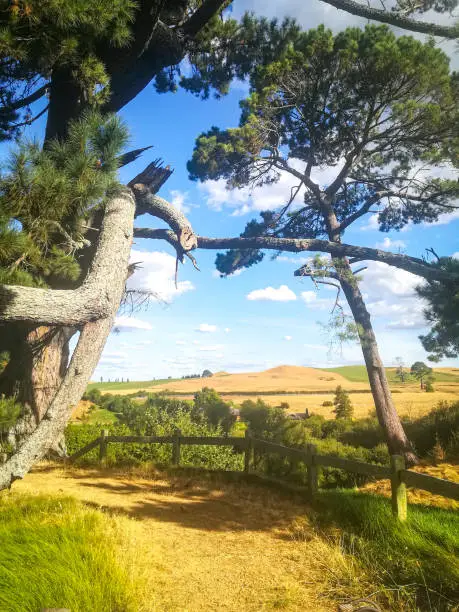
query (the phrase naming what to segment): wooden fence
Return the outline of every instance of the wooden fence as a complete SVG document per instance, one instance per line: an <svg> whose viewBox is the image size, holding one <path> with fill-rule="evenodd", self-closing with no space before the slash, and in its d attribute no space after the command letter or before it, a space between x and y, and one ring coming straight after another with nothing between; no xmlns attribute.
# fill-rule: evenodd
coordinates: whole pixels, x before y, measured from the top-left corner
<svg viewBox="0 0 459 612"><path fill-rule="evenodd" d="M174 465L180 465L181 445L206 445L231 446L244 452L244 472L248 474L251 470L254 452L274 454L304 463L307 469L307 487L309 496L312 500L318 491L318 467L338 468L350 472L374 477L378 479L388 479L391 483L391 491L392 509L395 516L403 522L407 517L407 501L406 486L412 487L459 501L459 484L406 469L404 458L398 455L391 456L390 466L383 466L327 455L318 454L315 444L308 444L305 449L293 448L252 437L247 430L245 437L196 437L182 436L179 430L172 436L111 436L107 430L102 430L102 435L69 457L69 461L73 461L99 446L99 460L103 463L106 457L108 444L115 443L163 444L167 443L172 444L172 461Z"/></svg>

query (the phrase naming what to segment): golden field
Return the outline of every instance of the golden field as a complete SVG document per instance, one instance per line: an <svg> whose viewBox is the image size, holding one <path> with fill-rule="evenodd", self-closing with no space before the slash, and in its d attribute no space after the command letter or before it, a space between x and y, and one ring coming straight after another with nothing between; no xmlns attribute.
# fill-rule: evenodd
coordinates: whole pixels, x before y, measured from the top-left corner
<svg viewBox="0 0 459 612"><path fill-rule="evenodd" d="M190 379L152 382L148 384L141 382L137 385L132 382L124 386L118 383L111 388L109 383L98 386L102 392L110 392L122 395L134 393L141 390L152 393L165 392L183 399L192 399L194 393L206 386L212 387L218 392L223 393L226 400L238 405L247 399L255 400L259 397L272 406L286 402L289 406L288 412L295 413L307 411L329 418L334 418L333 407L322 406L324 401L332 401L336 386L340 385L350 393L357 418L366 416L374 411L374 405L368 382L351 378L364 378L365 371L363 367L336 368L346 374L312 368L296 366L280 366L262 372L235 374L220 372L207 379ZM394 378L395 370L389 367L387 371L396 407L400 415L417 417L427 413L441 401L454 401L459 399L459 368L440 368L433 370L437 380L434 383L435 392L429 393L421 391L419 383L415 381L402 384Z"/></svg>

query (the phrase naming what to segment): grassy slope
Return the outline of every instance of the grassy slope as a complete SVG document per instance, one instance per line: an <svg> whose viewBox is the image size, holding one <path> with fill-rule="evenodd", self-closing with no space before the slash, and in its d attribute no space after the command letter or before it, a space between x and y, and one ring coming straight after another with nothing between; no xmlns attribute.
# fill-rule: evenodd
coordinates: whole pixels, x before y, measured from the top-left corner
<svg viewBox="0 0 459 612"><path fill-rule="evenodd" d="M138 610L135 603L136 594L128 574L116 560L117 541L113 531L113 521L99 512L85 508L74 499L61 497L33 496L3 493L0 500L0 610L11 612L35 612L44 608L68 608L75 612L86 612L90 610L109 610L113 612L126 612Z"/></svg>
<svg viewBox="0 0 459 612"><path fill-rule="evenodd" d="M328 368L323 371L325 371L341 375L351 382L368 382L368 377L366 367L362 365L356 365L352 366L344 366L333 368ZM438 370L434 370L434 378L436 382L459 382L459 376L452 373L443 372ZM386 372L388 377L389 382L400 384L400 380L396 378L395 373L396 373L395 368L386 368ZM409 377L410 382L415 382L415 379L410 378Z"/></svg>
<svg viewBox="0 0 459 612"><path fill-rule="evenodd" d="M118 382L90 382L87 388L89 390L96 388L98 389L103 393L107 393L120 390L130 390L135 391L144 389L173 382L181 379L156 379L158 380L142 381Z"/></svg>

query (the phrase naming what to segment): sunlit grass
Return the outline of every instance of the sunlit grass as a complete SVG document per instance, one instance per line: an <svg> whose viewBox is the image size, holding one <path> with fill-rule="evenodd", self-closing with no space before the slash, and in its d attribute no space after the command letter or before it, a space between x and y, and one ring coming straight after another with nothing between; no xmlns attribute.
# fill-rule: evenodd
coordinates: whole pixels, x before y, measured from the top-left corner
<svg viewBox="0 0 459 612"><path fill-rule="evenodd" d="M140 609L136 603L136 587L128 570L121 564L116 521L96 511L84 507L73 498L23 495L5 493L0 498L0 610L11 612L37 612L45 608L67 608L75 612L101 611L120 612L134 612Z"/></svg>
<svg viewBox="0 0 459 612"><path fill-rule="evenodd" d="M324 529L337 528L336 536L342 544L343 549L355 557L375 583L380 582L392 601L392 609L433 610L454 610L459 603L459 514L454 511L418 505L410 505L408 519L405 524L393 519L389 500L382 497L348 490L322 491L318 501L317 523Z"/></svg>

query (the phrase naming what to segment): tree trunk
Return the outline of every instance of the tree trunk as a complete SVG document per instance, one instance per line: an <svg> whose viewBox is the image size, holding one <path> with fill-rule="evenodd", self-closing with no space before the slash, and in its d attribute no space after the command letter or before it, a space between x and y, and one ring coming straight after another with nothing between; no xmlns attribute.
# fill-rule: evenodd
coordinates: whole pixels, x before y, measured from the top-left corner
<svg viewBox="0 0 459 612"><path fill-rule="evenodd" d="M54 328L41 326L34 328L27 324L11 322L9 326L16 333L17 341L10 355L10 360L0 385L8 396L13 394L25 407L26 413L11 433L9 441L20 444L23 437L28 435L38 425L47 409L52 398L59 388L68 365L69 353L69 341L76 330L69 327ZM70 121L80 114L84 95L72 75L71 68L67 66L55 70L52 75L49 92L50 98L45 137L45 142L55 138L65 138ZM59 443L56 449L61 448Z"/></svg>
<svg viewBox="0 0 459 612"><path fill-rule="evenodd" d="M128 263L132 241L135 201L131 191L126 192L108 202L96 254L89 274L98 281L100 293L105 295L111 309L107 315L94 322L88 322L84 326L69 366L57 391L54 395L39 423L9 460L0 467L0 489L10 486L12 482L23 476L47 451L53 443L61 437L71 412L83 393L98 361L111 328L123 294L128 270ZM52 392L46 387L44 394Z"/></svg>
<svg viewBox="0 0 459 612"><path fill-rule="evenodd" d="M340 257L337 271L340 283L354 318L356 324L376 409L378 420L385 433L390 455L399 454L404 456L408 466L412 466L418 462L412 446L405 433L393 402L384 366L380 356L376 339L371 322L370 316L355 278L347 259Z"/></svg>

